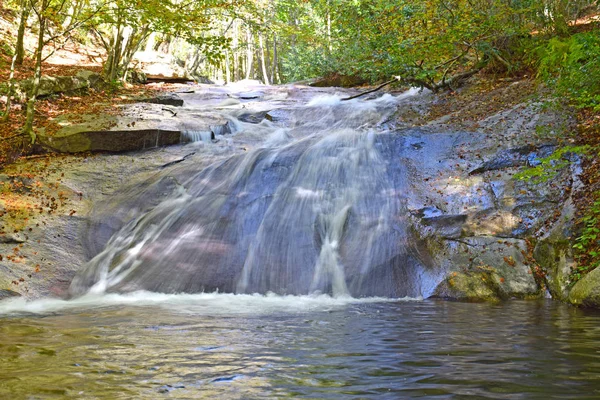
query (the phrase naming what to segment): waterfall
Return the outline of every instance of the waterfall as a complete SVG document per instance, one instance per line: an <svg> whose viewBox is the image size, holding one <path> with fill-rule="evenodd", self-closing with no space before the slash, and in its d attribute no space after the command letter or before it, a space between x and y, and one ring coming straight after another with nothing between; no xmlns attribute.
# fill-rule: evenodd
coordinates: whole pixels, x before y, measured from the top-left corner
<svg viewBox="0 0 600 400"><path fill-rule="evenodd" d="M215 134L211 131L187 131L187 130L183 132L184 142L198 142L209 143L215 139Z"/></svg>
<svg viewBox="0 0 600 400"><path fill-rule="evenodd" d="M298 294L325 293L337 296L381 296L398 297L423 295L419 281L427 278L427 268L418 258L406 230L403 194L406 190L405 174L398 159L402 146L401 136L381 130L380 126L397 108L397 99L387 95L376 100L356 100L344 102L335 96L315 98L306 105L290 111L292 122L283 127L270 123L257 125L237 123L238 135L261 135L260 143L245 154L226 157L201 170L190 172L177 193L148 212L132 220L113 236L104 250L84 266L72 282L71 293L76 296L91 291L127 292L141 289L169 293L221 292ZM210 132L188 132L190 140L211 140Z"/></svg>

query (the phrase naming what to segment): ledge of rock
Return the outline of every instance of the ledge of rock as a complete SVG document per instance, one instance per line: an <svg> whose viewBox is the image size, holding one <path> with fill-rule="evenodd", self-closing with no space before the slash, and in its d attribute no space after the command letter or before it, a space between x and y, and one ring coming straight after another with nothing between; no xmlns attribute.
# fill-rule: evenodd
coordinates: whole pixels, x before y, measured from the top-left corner
<svg viewBox="0 0 600 400"><path fill-rule="evenodd" d="M54 137L40 137L40 142L45 146L59 152L72 153L91 151L97 151L118 152L140 150L181 143L181 132L158 129L141 129L139 130L123 130L95 131L81 132L66 136Z"/></svg>
<svg viewBox="0 0 600 400"><path fill-rule="evenodd" d="M100 115L94 114L73 116L67 116L57 121L63 128L53 135L45 135L42 131L38 136L38 140L41 145L54 151L66 153L74 153L90 151L123 152L148 149L189 142L198 141L205 137L214 139L216 135L224 135L232 132L228 120L217 114L209 112L201 112L183 109L174 110L161 104L141 103L124 105L121 115ZM72 123L70 118L78 121Z"/></svg>
<svg viewBox="0 0 600 400"><path fill-rule="evenodd" d="M499 152L490 160L485 162L479 167L470 172L471 175L491 171L514 167L527 166L536 166L540 164L540 159L548 157L555 151L557 145L551 144L544 144L538 146L530 145L504 150Z"/></svg>

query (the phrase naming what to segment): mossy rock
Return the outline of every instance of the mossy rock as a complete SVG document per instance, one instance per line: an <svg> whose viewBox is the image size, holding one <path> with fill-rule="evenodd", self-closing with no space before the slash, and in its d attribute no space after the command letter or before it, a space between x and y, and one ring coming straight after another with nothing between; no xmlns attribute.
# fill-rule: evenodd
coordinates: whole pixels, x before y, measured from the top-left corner
<svg viewBox="0 0 600 400"><path fill-rule="evenodd" d="M600 308L600 267L590 272L586 275L574 285L569 294L568 300L572 304L579 306L593 308Z"/></svg>
<svg viewBox="0 0 600 400"><path fill-rule="evenodd" d="M469 272L467 273L453 272L437 287L433 297L456 300L480 302L491 301L493 302L503 300L494 289L493 279L489 273L485 272Z"/></svg>
<svg viewBox="0 0 600 400"><path fill-rule="evenodd" d="M437 242L431 238L428 242L431 254L435 255L437 264L441 265L444 270L448 271L442 281L435 290L433 296L449 299L469 301L496 301L514 298L521 299L531 299L541 297L543 293L533 277L531 269L523 254L527 248L526 243L518 239L502 239L491 237L478 237L474 238L464 238L462 242L447 241Z"/></svg>
<svg viewBox="0 0 600 400"><path fill-rule="evenodd" d="M576 267L576 263L573 253L573 226L575 219L575 208L571 199L568 199L564 204L561 215L553 224L546 235L540 238L535 247L533 255L538 265L544 270L549 291L553 298L561 300L567 300L568 284L570 272Z"/></svg>
<svg viewBox="0 0 600 400"><path fill-rule="evenodd" d="M546 273L546 281L548 285L548 289L553 298L561 300L565 300L569 273L574 264L572 253L572 244L568 239L558 240L546 240L542 241L535 246L534 257L536 261Z"/></svg>

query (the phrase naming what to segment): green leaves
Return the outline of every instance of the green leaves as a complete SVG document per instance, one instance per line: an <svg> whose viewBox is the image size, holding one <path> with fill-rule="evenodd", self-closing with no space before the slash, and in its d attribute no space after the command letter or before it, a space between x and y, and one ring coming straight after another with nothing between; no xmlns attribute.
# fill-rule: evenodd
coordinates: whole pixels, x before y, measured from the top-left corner
<svg viewBox="0 0 600 400"><path fill-rule="evenodd" d="M542 183L555 178L559 171L569 165L572 161L571 155L575 154L582 155L588 154L592 149L588 146L566 146L559 149L549 156L538 160L539 165L521 171L514 175L514 178L520 180L531 180L535 183Z"/></svg>
<svg viewBox="0 0 600 400"><path fill-rule="evenodd" d="M597 30L592 32L576 34L567 39L554 38L549 40L547 44L538 48L539 59L538 77L554 88L559 97L565 97L580 109L589 107L600 111L600 34Z"/></svg>
<svg viewBox="0 0 600 400"><path fill-rule="evenodd" d="M576 239L573 247L576 251L578 258L579 264L571 273L569 281L572 284L579 280L587 273L600 266L600 201L595 201L589 208L581 221L583 225L580 235ZM595 197L600 199L600 192L596 192Z"/></svg>

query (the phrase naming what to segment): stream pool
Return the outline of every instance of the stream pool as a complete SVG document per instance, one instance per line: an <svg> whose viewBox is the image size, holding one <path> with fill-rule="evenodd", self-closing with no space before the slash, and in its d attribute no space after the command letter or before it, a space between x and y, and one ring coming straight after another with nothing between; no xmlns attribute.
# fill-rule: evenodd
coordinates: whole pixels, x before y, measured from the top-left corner
<svg viewBox="0 0 600 400"><path fill-rule="evenodd" d="M134 398L229 399L295 398L318 399L388 399L411 398L449 399L484 398L497 399L600 398L600 313L581 310L550 301L530 302L514 301L498 304L480 304L411 299L404 300L333 298L322 296L229 295L225 294L165 295L140 292L127 295L88 296L74 301L44 300L28 303L18 300L0 302L0 399L130 399Z"/></svg>

